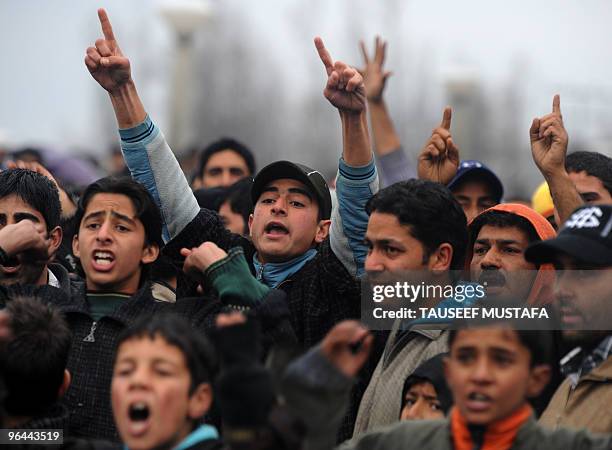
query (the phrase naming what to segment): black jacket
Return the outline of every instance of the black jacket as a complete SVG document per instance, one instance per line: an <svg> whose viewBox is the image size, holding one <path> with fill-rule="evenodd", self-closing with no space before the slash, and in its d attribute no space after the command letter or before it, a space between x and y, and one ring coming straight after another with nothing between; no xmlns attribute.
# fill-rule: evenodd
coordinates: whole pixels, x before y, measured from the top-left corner
<svg viewBox="0 0 612 450"><path fill-rule="evenodd" d="M360 282L350 274L333 252L328 239L318 247L317 255L287 280L283 281L278 287L286 293L292 326L298 341L303 347L307 348L317 344L334 325L345 319L360 319ZM202 242L212 241L225 250L238 246L242 247L252 272L256 273L251 261L256 251L252 243L244 237L231 233L225 229L217 214L207 209L203 209L181 233L189 242L170 242L164 249L165 255L174 261L181 261L180 251L182 247L190 248L199 246ZM181 282L179 282L179 293L181 290Z"/></svg>

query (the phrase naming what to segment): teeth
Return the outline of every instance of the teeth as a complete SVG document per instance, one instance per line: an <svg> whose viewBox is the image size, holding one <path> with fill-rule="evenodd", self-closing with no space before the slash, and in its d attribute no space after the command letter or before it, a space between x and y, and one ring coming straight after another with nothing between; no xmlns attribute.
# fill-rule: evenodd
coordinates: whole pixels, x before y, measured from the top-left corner
<svg viewBox="0 0 612 450"><path fill-rule="evenodd" d="M107 259L102 259L96 258L95 260L98 265L105 266L110 265L112 261L111 261Z"/></svg>
<svg viewBox="0 0 612 450"><path fill-rule="evenodd" d="M112 254L111 254L107 252L100 251L96 251L94 254L94 257L99 258L103 258L112 259Z"/></svg>
<svg viewBox="0 0 612 450"><path fill-rule="evenodd" d="M478 393L474 393L469 396L474 400L487 401L488 399L488 397L482 394Z"/></svg>
<svg viewBox="0 0 612 450"><path fill-rule="evenodd" d="M129 416L132 421L144 421L148 419L149 415L149 409L146 403L142 402L138 402L131 405L129 409Z"/></svg>

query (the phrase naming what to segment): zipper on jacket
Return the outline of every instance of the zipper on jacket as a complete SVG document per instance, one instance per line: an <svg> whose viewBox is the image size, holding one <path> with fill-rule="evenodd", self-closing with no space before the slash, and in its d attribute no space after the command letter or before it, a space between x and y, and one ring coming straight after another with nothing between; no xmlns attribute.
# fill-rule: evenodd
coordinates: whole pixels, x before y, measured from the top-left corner
<svg viewBox="0 0 612 450"><path fill-rule="evenodd" d="M97 322L93 320L89 334L83 339L83 342L95 342L95 338L94 333L96 329L97 325Z"/></svg>
<svg viewBox="0 0 612 450"><path fill-rule="evenodd" d="M256 277L258 281L262 281L263 274L264 268L264 264L261 264L261 266L258 272Z"/></svg>

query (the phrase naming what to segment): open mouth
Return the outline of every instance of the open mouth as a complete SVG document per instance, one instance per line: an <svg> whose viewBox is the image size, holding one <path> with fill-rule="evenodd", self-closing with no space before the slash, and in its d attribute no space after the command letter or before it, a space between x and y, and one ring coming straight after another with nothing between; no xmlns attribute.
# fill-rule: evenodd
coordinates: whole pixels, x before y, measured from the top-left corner
<svg viewBox="0 0 612 450"><path fill-rule="evenodd" d="M273 235L285 235L289 234L289 230L281 223L277 222L271 222L266 225L266 226L264 230L266 234Z"/></svg>
<svg viewBox="0 0 612 450"><path fill-rule="evenodd" d="M129 413L130 420L137 422L144 421L148 420L149 414L149 408L147 404L143 402L137 402L130 405L128 413Z"/></svg>
<svg viewBox="0 0 612 450"><path fill-rule="evenodd" d="M561 318L562 323L567 326L577 326L583 324L584 320L582 314L578 310L573 307L562 304L559 310Z"/></svg>
<svg viewBox="0 0 612 450"><path fill-rule="evenodd" d="M491 405L492 401L491 397L488 396L482 393L477 392L473 392L468 395L467 408L472 411L477 412L483 411L489 409Z"/></svg>
<svg viewBox="0 0 612 450"><path fill-rule="evenodd" d="M128 427L129 433L133 436L142 436L149 428L150 408L145 402L140 401L129 404L128 411L129 422Z"/></svg>
<svg viewBox="0 0 612 450"><path fill-rule="evenodd" d="M486 270L481 273L478 282L482 285L488 287L502 287L506 285L506 280L503 274L496 270Z"/></svg>
<svg viewBox="0 0 612 450"><path fill-rule="evenodd" d="M114 254L110 252L106 251L94 251L92 258L94 267L96 270L105 271L110 270L114 264L115 260Z"/></svg>
<svg viewBox="0 0 612 450"><path fill-rule="evenodd" d="M0 266L5 274L10 274L18 272L21 266L21 264L17 256L13 256L9 258L8 258L2 266Z"/></svg>

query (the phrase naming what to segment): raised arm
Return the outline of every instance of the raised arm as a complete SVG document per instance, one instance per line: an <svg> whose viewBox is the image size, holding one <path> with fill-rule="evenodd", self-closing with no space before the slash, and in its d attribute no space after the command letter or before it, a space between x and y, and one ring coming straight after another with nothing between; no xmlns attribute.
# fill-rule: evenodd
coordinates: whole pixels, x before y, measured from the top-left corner
<svg viewBox="0 0 612 450"><path fill-rule="evenodd" d="M418 178L441 183L446 185L452 180L458 169L459 163L459 150L454 142L450 131L452 115L452 111L450 107L445 107L442 120L439 126L433 130L432 134L426 143L419 156L418 165Z"/></svg>
<svg viewBox="0 0 612 450"><path fill-rule="evenodd" d="M568 135L564 127L561 112L559 95L554 95L552 113L533 120L530 130L530 138L532 154L535 163L548 184L560 225L568 219L573 211L584 203L570 178L565 167L565 160L568 144Z"/></svg>
<svg viewBox="0 0 612 450"><path fill-rule="evenodd" d="M343 147L336 184L338 207L333 210L330 237L332 250L352 275L360 275L363 271L363 266L368 249L363 243L368 220L368 216L365 210L366 202L378 191L378 178L373 158L367 126L365 89L363 79L357 70L339 61L334 62L330 54L325 47L321 38L317 37L315 43L319 56L325 67L327 79L324 95L332 105L338 109L342 125Z"/></svg>
<svg viewBox="0 0 612 450"><path fill-rule="evenodd" d="M104 38L96 40L95 45L87 49L85 63L91 75L109 94L119 128L122 151L133 178L145 185L159 206L164 220L163 236L166 242L178 235L195 217L199 211L199 206L180 167L160 130L153 123L147 114L137 92L131 73L129 60L120 50L109 19L104 9L99 9L98 14Z"/></svg>
<svg viewBox="0 0 612 450"><path fill-rule="evenodd" d="M387 43L377 36L375 40L374 58L370 57L363 41L359 42L364 60L364 66L360 71L363 77L375 150L380 170L381 185L385 186L414 177L415 173L414 167L401 146L400 140L388 111L383 95L387 80L391 76L391 72L383 70L384 65Z"/></svg>

